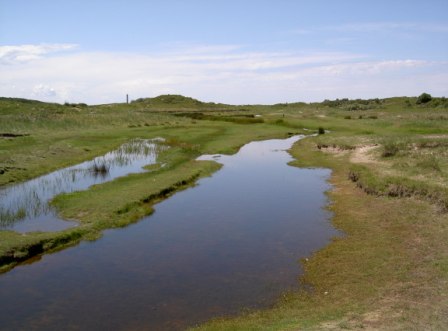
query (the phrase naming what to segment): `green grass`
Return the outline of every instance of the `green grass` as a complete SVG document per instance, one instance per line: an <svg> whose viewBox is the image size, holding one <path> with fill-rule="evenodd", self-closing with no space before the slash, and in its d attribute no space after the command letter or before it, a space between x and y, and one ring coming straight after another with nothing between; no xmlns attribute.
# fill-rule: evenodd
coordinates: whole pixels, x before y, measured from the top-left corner
<svg viewBox="0 0 448 331"><path fill-rule="evenodd" d="M446 240L448 215L439 211L430 204L412 196L408 198L392 198L382 195L363 193L346 178L350 170L350 151L341 150L342 155L335 155L316 149L315 139L301 140L290 152L296 159L291 165L308 167L323 166L333 169L331 181L336 189L328 193L332 203L330 208L334 215L333 224L344 232L345 236L334 240L331 244L302 262L306 271L300 282L312 287L312 291L304 290L285 294L273 308L246 313L237 317L212 321L194 329L196 330L296 330L381 329L414 330L429 328L443 329L447 326L448 320L443 312L447 303L447 290L446 258L448 251ZM341 141L343 137L335 137L335 142Z"/></svg>
<svg viewBox="0 0 448 331"><path fill-rule="evenodd" d="M0 256L7 257L2 268L6 270L17 262L37 253L58 248L58 245L42 244L50 239L65 245L74 243L86 238L97 238L103 229L124 226L152 212L151 205L176 191L194 184L198 178L208 175L219 168L215 163L194 161L200 154L233 153L246 143L256 140L287 136L287 129L277 126L260 122L242 121L229 121L229 115L214 115L213 119L194 122L190 117L174 116L170 105L167 114L161 113L160 105L155 109L138 103L129 105L78 106L49 104L13 99L2 99L0 103L0 116L7 118L8 124L1 120L0 132L26 133L26 136L0 138L0 184L20 182L103 154L134 138L146 138L163 137L171 148L160 155L160 162L167 166L155 168L150 172L130 175L105 184L94 186L90 190L57 196L52 203L65 218L78 220L81 224L76 230L70 229L60 233L46 234L31 233L26 235L26 241L21 236L7 235L9 240L2 240L5 231L0 231ZM13 131L11 122L22 127ZM30 121L21 122L23 117L30 117ZM73 239L57 240L60 236Z"/></svg>
<svg viewBox="0 0 448 331"><path fill-rule="evenodd" d="M303 261L305 272L300 281L310 289L287 293L270 309L245 312L238 316L212 321L196 328L200 330L292 330L383 329L412 330L427 329L442 330L447 328L448 285L448 226L448 114L446 98L435 98L426 104L416 105L417 98L394 98L379 100L340 100L336 102L279 104L271 106L233 106L209 103L179 96L163 96L124 104L90 106L50 104L18 99L0 99L0 134L14 134L0 136L0 185L18 182L103 154L134 138L164 137L171 147L159 157L166 167L153 167L151 172L131 175L83 191L57 196L52 203L65 218L79 220L80 227L55 233L34 233L23 235L8 231L0 231L0 263L4 271L28 257L63 248L83 240L95 240L104 229L125 226L152 212L152 205L177 191L193 185L199 177L210 175L220 167L216 163L194 161L200 154L233 153L246 142L303 133L318 133L320 127L330 132L302 140L292 148L293 166L331 168L334 190L328 192L334 225L346 234Z"/></svg>

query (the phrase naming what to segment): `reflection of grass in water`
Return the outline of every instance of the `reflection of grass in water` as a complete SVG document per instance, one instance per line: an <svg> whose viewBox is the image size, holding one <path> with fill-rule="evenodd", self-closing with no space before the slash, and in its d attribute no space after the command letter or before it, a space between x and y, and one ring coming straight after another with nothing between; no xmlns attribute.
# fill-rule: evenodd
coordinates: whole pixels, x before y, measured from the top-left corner
<svg viewBox="0 0 448 331"><path fill-rule="evenodd" d="M31 190L24 190L19 199L15 199L7 203L0 205L0 226L12 225L16 221L20 220L26 217L38 217L38 216L49 212L51 208L39 195L33 187Z"/></svg>
<svg viewBox="0 0 448 331"><path fill-rule="evenodd" d="M151 140L134 139L128 143L122 145L116 153L119 154L123 153L126 154L133 154L147 156L151 154L157 155L160 151L164 149L164 147L159 141Z"/></svg>
<svg viewBox="0 0 448 331"><path fill-rule="evenodd" d="M115 151L111 152L112 159L107 161L112 164L120 166L125 166L129 165L134 161L140 158L145 157L151 157L155 160L157 156L161 151L166 150L167 146L160 143L160 141L152 140L135 139L125 144Z"/></svg>
<svg viewBox="0 0 448 331"><path fill-rule="evenodd" d="M2 207L0 210L0 227L10 225L26 217L26 211L24 207L21 208L15 212L10 212L12 211L4 210Z"/></svg>
<svg viewBox="0 0 448 331"><path fill-rule="evenodd" d="M154 139L134 139L129 142L122 145L116 150L112 151L101 157L94 158L92 165L88 169L95 177L99 175L105 177L110 171L110 169L116 166L121 167L131 166L134 162L147 158L148 164L154 163L157 156L160 152L165 150L169 147L160 143L161 141Z"/></svg>
<svg viewBox="0 0 448 331"><path fill-rule="evenodd" d="M100 163L94 162L92 166L89 169L89 170L95 178L99 176L103 178L103 179L109 174L110 166L105 160L102 160Z"/></svg>
<svg viewBox="0 0 448 331"><path fill-rule="evenodd" d="M95 163L91 166L90 170L95 173L100 174L106 174L108 173L110 169L110 165L106 164L106 162L99 163L93 162Z"/></svg>
<svg viewBox="0 0 448 331"><path fill-rule="evenodd" d="M51 208L48 204L47 200L62 192L70 192L72 186L81 180L87 180L90 178L100 179L101 182L106 180L115 166L122 167L130 166L135 162L143 160L149 164L154 163L158 153L168 147L162 144L157 140L134 139L117 149L103 156L96 158L85 167L81 169L63 169L43 178L37 183L31 185L18 187L19 193L15 198L11 198L9 202L4 201L0 201L0 226L11 226L14 222L22 219L26 217L34 218L46 213L50 212ZM85 175L77 176L78 172Z"/></svg>

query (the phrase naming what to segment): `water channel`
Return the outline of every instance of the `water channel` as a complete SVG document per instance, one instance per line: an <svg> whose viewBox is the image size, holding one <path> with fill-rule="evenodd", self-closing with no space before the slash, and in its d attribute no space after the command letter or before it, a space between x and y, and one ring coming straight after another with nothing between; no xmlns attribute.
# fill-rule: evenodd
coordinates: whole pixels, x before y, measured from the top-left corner
<svg viewBox="0 0 448 331"><path fill-rule="evenodd" d="M49 201L58 194L84 190L95 184L100 184L131 173L137 173L145 171L144 166L156 163L158 153L167 146L162 144L160 138L153 139L135 139L106 154L80 164L62 169L20 184L5 187L0 189L0 230L13 230L17 232L46 231L57 231L76 226L76 222L70 222L60 219L54 209L49 205Z"/></svg>
<svg viewBox="0 0 448 331"><path fill-rule="evenodd" d="M51 255L44 255L39 262L20 266L0 276L0 330L181 330L211 318L235 314L244 309L270 306L282 292L297 288L301 269L299 260L327 244L338 233L330 224L331 215L325 208L328 202L324 192L331 188L327 182L330 172L326 169L302 169L286 165L292 158L286 151L300 136L282 140L272 140L249 143L233 156L208 156L201 159L213 159L223 164L223 168L208 178L201 179L196 186L180 192L155 206L155 213L126 228L106 231L101 239L93 242L84 242L77 246Z"/></svg>

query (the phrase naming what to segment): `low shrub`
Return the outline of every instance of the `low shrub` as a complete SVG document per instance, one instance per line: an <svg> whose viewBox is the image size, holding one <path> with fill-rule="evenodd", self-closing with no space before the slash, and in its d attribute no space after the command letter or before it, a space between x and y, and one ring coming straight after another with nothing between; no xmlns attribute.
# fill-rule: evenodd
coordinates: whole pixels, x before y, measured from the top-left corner
<svg viewBox="0 0 448 331"><path fill-rule="evenodd" d="M400 151L401 147L399 143L395 141L391 140L389 140L385 142L384 141L383 146L382 157L390 157L394 156Z"/></svg>
<svg viewBox="0 0 448 331"><path fill-rule="evenodd" d="M426 93L422 93L417 99L416 103L418 104L422 104L427 103L432 100L432 96L430 94Z"/></svg>

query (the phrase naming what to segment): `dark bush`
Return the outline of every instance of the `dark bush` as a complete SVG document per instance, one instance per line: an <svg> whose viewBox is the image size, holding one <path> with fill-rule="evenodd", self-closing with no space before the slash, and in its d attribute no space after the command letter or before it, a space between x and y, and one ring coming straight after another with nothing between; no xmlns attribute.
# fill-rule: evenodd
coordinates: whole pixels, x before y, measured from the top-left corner
<svg viewBox="0 0 448 331"><path fill-rule="evenodd" d="M423 104L428 102L432 100L432 96L430 94L426 93L422 93L418 98L416 102L418 104Z"/></svg>

